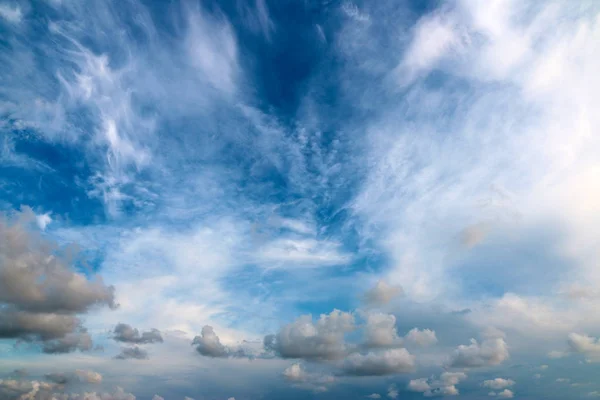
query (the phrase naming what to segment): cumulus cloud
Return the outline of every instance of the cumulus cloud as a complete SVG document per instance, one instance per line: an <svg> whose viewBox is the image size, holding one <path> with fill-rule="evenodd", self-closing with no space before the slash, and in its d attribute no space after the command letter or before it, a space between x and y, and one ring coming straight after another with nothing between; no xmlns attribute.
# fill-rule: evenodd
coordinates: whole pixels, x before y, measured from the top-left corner
<svg viewBox="0 0 600 400"><path fill-rule="evenodd" d="M306 372L302 365L298 363L295 363L285 369L282 374L285 379L296 387L309 390L316 392L324 392L328 390L328 385L332 384L335 380L332 376Z"/></svg>
<svg viewBox="0 0 600 400"><path fill-rule="evenodd" d="M377 393L373 393L371 394L366 396L367 398L374 399L380 399L381 397L381 395Z"/></svg>
<svg viewBox="0 0 600 400"><path fill-rule="evenodd" d="M25 400L52 399L53 391L62 389L62 385L59 384L33 380L34 381L17 380L13 379L5 380L0 379L0 399L5 399L10 400L14 399Z"/></svg>
<svg viewBox="0 0 600 400"><path fill-rule="evenodd" d="M509 354L508 347L503 337L489 337L478 343L476 339L471 339L471 345L459 345L451 355L449 362L449 367L467 368L471 368L498 365L509 358Z"/></svg>
<svg viewBox="0 0 600 400"><path fill-rule="evenodd" d="M423 347L431 346L437 343L438 339L437 339L435 331L428 329L419 330L418 328L413 328L405 335L404 339L406 343L411 343Z"/></svg>
<svg viewBox="0 0 600 400"><path fill-rule="evenodd" d="M370 305L383 305L388 303L394 298L403 294L403 288L399 285L391 285L386 282L382 280L379 280L374 287L367 291L365 295L365 301Z"/></svg>
<svg viewBox="0 0 600 400"><path fill-rule="evenodd" d="M219 337L215 334L214 329L210 326L207 325L202 328L201 335L197 336L193 339L192 345L196 346L196 350L201 354L205 356L214 357L229 357L229 350L225 346L221 344Z"/></svg>
<svg viewBox="0 0 600 400"><path fill-rule="evenodd" d="M314 323L311 315L300 316L296 321L286 325L275 335L267 335L264 339L265 350L273 351L283 358L299 358L316 360L318 359L329 360L341 358L347 353L347 346L344 339L345 334L356 329L354 315L334 309L330 314L322 314L318 320Z"/></svg>
<svg viewBox="0 0 600 400"><path fill-rule="evenodd" d="M379 376L413 372L415 368L415 357L409 353L405 348L399 349L392 349L376 352L369 352L365 354L355 353L349 355L344 361L342 365L343 373L347 375L366 376Z"/></svg>
<svg viewBox="0 0 600 400"><path fill-rule="evenodd" d="M576 333L571 333L568 337L568 344L571 351L575 353L582 354L587 357L590 361L596 362L600 362L600 339L589 336Z"/></svg>
<svg viewBox="0 0 600 400"><path fill-rule="evenodd" d="M493 392L493 391L488 393L488 396L503 398L512 398L514 397L514 393L510 390L509 389L505 389L500 392Z"/></svg>
<svg viewBox="0 0 600 400"><path fill-rule="evenodd" d="M423 395L427 397L442 396L454 396L459 394L459 390L457 389L456 385L467 378L467 374L460 372L445 372L440 375L439 379L431 378L423 378L411 380L406 388L411 391L423 393Z"/></svg>
<svg viewBox="0 0 600 400"><path fill-rule="evenodd" d="M120 342L138 344L143 344L161 342L162 344L163 340L160 332L156 329L152 329L149 331L141 333L136 329L127 324L120 323L115 326L113 333L113 339Z"/></svg>
<svg viewBox="0 0 600 400"><path fill-rule="evenodd" d="M130 359L144 360L148 359L148 352L145 350L137 346L130 347L121 348L121 352L114 358L123 360Z"/></svg>
<svg viewBox="0 0 600 400"><path fill-rule="evenodd" d="M496 390L500 390L508 388L514 385L515 383L513 380L509 379L500 378L496 378L492 380L485 380L482 384L482 386L491 389Z"/></svg>
<svg viewBox="0 0 600 400"><path fill-rule="evenodd" d="M26 208L14 218L0 217L0 338L14 338L29 341L41 341L44 353L62 353L76 350L91 350L91 338L82 326L77 315L99 306L116 307L113 287L105 285L99 277L89 281L84 274L74 271L69 265L74 257L61 256L61 249L39 234L33 223L35 216L30 209Z"/></svg>
<svg viewBox="0 0 600 400"><path fill-rule="evenodd" d="M374 348L381 347L389 347L401 344L402 340L398 337L396 327L396 320L395 315L379 313L371 313L366 316L366 321L364 329L365 341L365 346Z"/></svg>

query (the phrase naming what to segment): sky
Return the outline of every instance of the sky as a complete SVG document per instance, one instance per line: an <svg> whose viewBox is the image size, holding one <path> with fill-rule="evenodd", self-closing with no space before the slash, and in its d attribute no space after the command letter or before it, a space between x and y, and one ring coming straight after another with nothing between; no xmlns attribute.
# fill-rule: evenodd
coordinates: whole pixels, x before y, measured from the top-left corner
<svg viewBox="0 0 600 400"><path fill-rule="evenodd" d="M580 399L600 397L600 131L600 2L592 0L170 0L0 0L0 400L205 400L493 398Z"/></svg>

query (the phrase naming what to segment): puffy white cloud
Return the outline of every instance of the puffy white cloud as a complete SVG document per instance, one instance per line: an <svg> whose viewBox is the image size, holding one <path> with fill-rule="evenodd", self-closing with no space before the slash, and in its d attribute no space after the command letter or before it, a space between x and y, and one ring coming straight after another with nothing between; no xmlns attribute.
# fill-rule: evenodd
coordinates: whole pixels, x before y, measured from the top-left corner
<svg viewBox="0 0 600 400"><path fill-rule="evenodd" d="M467 375L461 372L445 372L440 375L439 379L431 378L423 378L411 380L406 388L411 391L424 393L422 394L427 397L442 396L451 396L458 395L459 391L455 386L467 377Z"/></svg>
<svg viewBox="0 0 600 400"><path fill-rule="evenodd" d="M500 392L493 392L493 391L488 393L488 396L492 397L507 398L512 398L514 397L514 393L510 390L509 389L505 389Z"/></svg>
<svg viewBox="0 0 600 400"><path fill-rule="evenodd" d="M287 358L322 359L330 360L344 357L348 351L344 336L355 329L355 322L353 314L334 310L329 314L322 314L315 324L310 314L299 317L296 321L286 325L275 335L269 335L264 338L265 349L275 351L280 357Z"/></svg>
<svg viewBox="0 0 600 400"><path fill-rule="evenodd" d="M423 347L430 346L437 343L438 339L437 339L435 331L428 329L419 330L418 328L413 328L406 334L404 338L407 343L411 343Z"/></svg>
<svg viewBox="0 0 600 400"><path fill-rule="evenodd" d="M367 291L365 295L365 300L368 304L373 305L383 305L388 303L394 298L403 294L403 288L399 285L391 285L383 280L379 280L374 287Z"/></svg>
<svg viewBox="0 0 600 400"><path fill-rule="evenodd" d="M496 378L492 380L485 380L482 384L483 387L489 388L495 390L499 390L503 389L508 388L514 385L515 383L513 380L509 379L500 378Z"/></svg>
<svg viewBox="0 0 600 400"><path fill-rule="evenodd" d="M369 352L366 354L354 353L348 356L344 361L342 367L343 372L348 375L367 376L377 376L401 373L408 373L414 371L415 367L415 357L409 353L405 348L400 349L392 349L375 352Z"/></svg>
<svg viewBox="0 0 600 400"><path fill-rule="evenodd" d="M471 339L471 345L460 345L455 349L450 358L448 365L452 367L464 368L468 368L489 366L498 365L509 358L508 346L503 338L499 337L493 338L486 338L479 344L476 339Z"/></svg>
<svg viewBox="0 0 600 400"><path fill-rule="evenodd" d="M379 313L371 313L367 315L364 329L365 341L365 346L374 348L381 347L389 347L401 344L402 340L398 337L396 327L396 320L395 315Z"/></svg>
<svg viewBox="0 0 600 400"><path fill-rule="evenodd" d="M585 355L589 360L596 362L600 362L600 339L585 335L575 333L571 333L568 337L568 343L570 348L573 352Z"/></svg>
<svg viewBox="0 0 600 400"><path fill-rule="evenodd" d="M296 387L317 392L324 392L328 390L328 385L332 384L335 380L332 376L306 372L302 365L296 362L284 370L282 374L285 379L290 382Z"/></svg>
<svg viewBox="0 0 600 400"><path fill-rule="evenodd" d="M377 393L373 393L371 394L366 396L367 398L374 399L380 399L381 397L381 395Z"/></svg>

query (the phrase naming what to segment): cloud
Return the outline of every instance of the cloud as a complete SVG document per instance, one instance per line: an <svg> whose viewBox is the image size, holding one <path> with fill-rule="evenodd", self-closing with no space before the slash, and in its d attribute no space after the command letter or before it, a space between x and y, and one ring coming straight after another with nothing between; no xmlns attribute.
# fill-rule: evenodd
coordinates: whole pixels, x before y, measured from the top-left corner
<svg viewBox="0 0 600 400"><path fill-rule="evenodd" d="M61 249L37 232L32 224L35 216L30 209L23 207L23 211L11 219L0 215L0 256L2 260L0 267L0 338L15 338L27 341L42 341L42 350L46 353L64 353L78 349L83 351L92 349L92 339L83 327L77 315L101 306L116 307L113 287L105 285L99 276L90 281L84 274L77 272L70 266L76 260L66 251L66 255L61 255L66 249Z"/></svg>
<svg viewBox="0 0 600 400"><path fill-rule="evenodd" d="M121 352L114 358L123 360L130 359L144 360L148 359L148 352L145 350L137 346L130 347L125 347L121 349Z"/></svg>
<svg viewBox="0 0 600 400"><path fill-rule="evenodd" d="M158 342L162 343L163 339L160 332L156 329L141 333L136 329L127 324L120 323L115 326L113 333L113 339L120 342L128 343L143 344L154 343Z"/></svg>
<svg viewBox="0 0 600 400"><path fill-rule="evenodd" d="M55 354L68 353L76 350L85 351L91 350L93 346L92 337L84 330L80 330L82 331L69 333L62 337L54 340L44 341L42 345L42 352L49 354Z"/></svg>
<svg viewBox="0 0 600 400"><path fill-rule="evenodd" d="M413 328L405 335L404 339L406 343L411 343L423 347L431 346L437 343L438 339L437 339L435 331L428 329L419 330L418 328Z"/></svg>
<svg viewBox="0 0 600 400"><path fill-rule="evenodd" d="M507 389L502 390L504 391L498 392L489 392L488 395L491 396L502 398L512 398L514 397L514 393L511 390Z"/></svg>
<svg viewBox="0 0 600 400"><path fill-rule="evenodd" d="M156 395L154 395L152 399L153 400L164 400L164 398L160 396Z"/></svg>
<svg viewBox="0 0 600 400"><path fill-rule="evenodd" d="M392 349L376 352L369 352L366 354L354 353L349 355L344 361L342 365L342 370L345 375L365 376L381 376L402 373L406 373L413 372L415 368L415 358L406 349Z"/></svg>
<svg viewBox="0 0 600 400"><path fill-rule="evenodd" d="M80 393L77 394L71 393L68 398L70 400L136 400L136 396L132 394L127 392L121 387L117 387L113 393L101 393L93 392L80 394Z"/></svg>
<svg viewBox="0 0 600 400"><path fill-rule="evenodd" d="M202 329L201 336L196 336L193 340L192 345L196 346L196 351L201 354L205 356L214 357L228 357L230 354L229 350L223 345L221 343L219 337L215 333L211 326L206 325Z"/></svg>
<svg viewBox="0 0 600 400"><path fill-rule="evenodd" d="M391 384L388 388L387 397L393 399L399 398L398 397L399 393L396 385L395 384Z"/></svg>
<svg viewBox="0 0 600 400"><path fill-rule="evenodd" d="M500 378L496 378L492 380L485 380L482 384L482 386L491 389L496 390L500 390L508 388L514 385L515 383L513 380L509 379Z"/></svg>
<svg viewBox="0 0 600 400"><path fill-rule="evenodd" d="M382 280L379 280L374 287L369 290L365 295L365 300L368 304L375 305L383 305L388 303L394 298L403 294L403 290L401 286L397 285L391 285Z"/></svg>
<svg viewBox="0 0 600 400"><path fill-rule="evenodd" d="M30 211L25 209L18 220L12 222L3 217L0 221L0 234L3 240L0 244L0 252L4 259L0 273L0 301L24 311L40 313L50 312L65 313L80 313L88 311L91 307L105 305L115 307L113 288L105 285L99 277L92 281L88 280L83 274L73 271L67 264L72 260L58 257L54 252L54 245L31 229L26 226Z"/></svg>
<svg viewBox="0 0 600 400"><path fill-rule="evenodd" d="M478 343L476 339L471 339L471 345L460 345L452 354L448 364L450 367L465 368L474 368L488 366L498 365L509 358L508 347L503 337L489 337Z"/></svg>
<svg viewBox="0 0 600 400"><path fill-rule="evenodd" d="M64 385L74 381L79 382L97 384L101 383L103 378L101 374L97 372L89 370L82 370L78 369L71 373L50 373L45 375L46 379L58 385Z"/></svg>
<svg viewBox="0 0 600 400"><path fill-rule="evenodd" d="M589 336L576 333L571 333L568 337L568 345L572 352L585 355L589 360L596 362L600 362L600 339Z"/></svg>
<svg viewBox="0 0 600 400"><path fill-rule="evenodd" d="M398 337L396 327L396 320L395 315L379 313L369 313L366 318L366 323L364 328L365 340L364 345L370 348L385 347L390 347L400 345L403 341Z"/></svg>
<svg viewBox="0 0 600 400"><path fill-rule="evenodd" d="M381 395L377 393L373 393L371 394L366 396L367 398L374 399L380 399L381 397Z"/></svg>
<svg viewBox="0 0 600 400"><path fill-rule="evenodd" d="M356 327L353 314L334 310L329 314L322 314L315 324L310 314L299 317L296 321L286 325L275 335L269 335L264 338L265 349L276 352L281 358L300 358L312 360L331 360L341 358L347 353L347 347L344 338L345 334L353 331Z"/></svg>
<svg viewBox="0 0 600 400"><path fill-rule="evenodd" d="M23 17L23 14L19 6L11 6L7 4L0 4L0 18L2 18L10 23L17 24L21 22Z"/></svg>
<svg viewBox="0 0 600 400"><path fill-rule="evenodd" d="M0 399L6 399L33 400L51 398L53 391L61 388L61 385L40 381L31 381L8 379L10 380L4 380L0 379Z"/></svg>
<svg viewBox="0 0 600 400"><path fill-rule="evenodd" d="M443 372L438 379L433 378L423 378L412 380L408 384L407 389L414 392L421 392L425 397L444 396L451 396L460 395L456 385L467 378L467 375L461 372Z"/></svg>
<svg viewBox="0 0 600 400"><path fill-rule="evenodd" d="M282 375L287 381L293 383L294 387L310 390L317 392L324 392L328 390L328 385L332 384L335 380L332 376L306 372L302 365L298 363L295 363L285 369Z"/></svg>

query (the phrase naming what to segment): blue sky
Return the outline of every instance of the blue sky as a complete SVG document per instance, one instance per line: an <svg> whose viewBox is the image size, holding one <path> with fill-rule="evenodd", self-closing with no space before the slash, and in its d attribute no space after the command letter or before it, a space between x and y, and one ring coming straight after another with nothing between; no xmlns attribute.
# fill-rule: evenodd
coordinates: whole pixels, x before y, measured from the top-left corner
<svg viewBox="0 0 600 400"><path fill-rule="evenodd" d="M600 7L595 1L458 0L454 1L232 0L220 1L0 0L0 400L9 399L339 399L416 399L425 397L554 399L599 397L600 327L599 253L600 191L599 123Z"/></svg>

